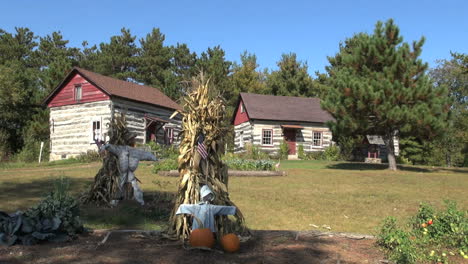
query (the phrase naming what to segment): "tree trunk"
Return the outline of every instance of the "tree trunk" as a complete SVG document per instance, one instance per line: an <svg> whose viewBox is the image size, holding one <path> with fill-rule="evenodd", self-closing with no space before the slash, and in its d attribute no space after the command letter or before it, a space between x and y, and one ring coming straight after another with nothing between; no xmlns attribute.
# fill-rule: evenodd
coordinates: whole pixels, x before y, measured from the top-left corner
<svg viewBox="0 0 468 264"><path fill-rule="evenodd" d="M389 170L395 171L397 170L397 166L395 157L394 138L393 133L390 133L383 137L384 140L385 146L386 144L388 162L389 166Z"/></svg>

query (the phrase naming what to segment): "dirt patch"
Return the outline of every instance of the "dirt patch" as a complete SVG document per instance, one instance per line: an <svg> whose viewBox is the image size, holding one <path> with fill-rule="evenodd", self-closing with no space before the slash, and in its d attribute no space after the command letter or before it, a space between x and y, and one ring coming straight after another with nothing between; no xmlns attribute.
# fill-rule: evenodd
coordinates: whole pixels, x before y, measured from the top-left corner
<svg viewBox="0 0 468 264"><path fill-rule="evenodd" d="M167 240L160 237L133 233L112 233L104 245L99 245L106 233L93 234L82 236L71 242L58 244L48 243L32 246L22 246L18 245L7 248L0 247L0 263L89 263L107 263L111 264L135 263L233 263L316 263L320 264L337 263L380 263L384 256L375 245L375 239L355 239L332 235L318 235L314 233L286 231L255 231L252 239L242 244L239 252L233 254L223 253L219 245L212 251L190 250L184 248L180 242Z"/></svg>

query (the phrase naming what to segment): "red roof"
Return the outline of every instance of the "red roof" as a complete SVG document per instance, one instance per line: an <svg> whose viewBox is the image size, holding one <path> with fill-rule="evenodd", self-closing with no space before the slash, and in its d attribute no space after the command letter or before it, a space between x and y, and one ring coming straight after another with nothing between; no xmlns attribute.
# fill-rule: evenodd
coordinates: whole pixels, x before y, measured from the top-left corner
<svg viewBox="0 0 468 264"><path fill-rule="evenodd" d="M138 84L109 77L76 67L74 67L71 72L67 75L62 83L48 95L44 101L46 105L54 96L67 82L70 77L77 73L81 75L91 83L102 90L108 95L136 101L159 106L175 110L180 110L183 108L159 90L159 89L152 87Z"/></svg>
<svg viewBox="0 0 468 264"><path fill-rule="evenodd" d="M264 95L248 93L241 93L240 97L244 104L246 110L250 119L285 121L312 122L324 123L328 121L333 121L334 119L331 114L321 108L319 98L310 98L300 97L282 96Z"/></svg>

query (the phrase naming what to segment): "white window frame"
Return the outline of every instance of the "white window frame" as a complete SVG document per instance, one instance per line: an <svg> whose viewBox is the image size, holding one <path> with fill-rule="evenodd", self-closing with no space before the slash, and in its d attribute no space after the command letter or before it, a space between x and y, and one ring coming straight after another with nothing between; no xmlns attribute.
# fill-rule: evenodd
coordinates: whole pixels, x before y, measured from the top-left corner
<svg viewBox="0 0 468 264"><path fill-rule="evenodd" d="M164 130L164 140L167 145L172 145L174 141L174 128L172 127L165 127Z"/></svg>
<svg viewBox="0 0 468 264"><path fill-rule="evenodd" d="M245 111L242 101L240 104L240 112L242 113L246 112Z"/></svg>
<svg viewBox="0 0 468 264"><path fill-rule="evenodd" d="M80 85L75 85L74 90L74 96L75 102L80 102L82 99L82 86Z"/></svg>
<svg viewBox="0 0 468 264"><path fill-rule="evenodd" d="M323 132L321 131L312 131L312 145L311 143L312 148L323 148ZM319 134L320 135L320 139L318 139L319 141L319 145L315 145L315 140L316 142L315 135L315 134Z"/></svg>
<svg viewBox="0 0 468 264"><path fill-rule="evenodd" d="M261 145L264 146L273 146L273 129L262 129L261 140ZM265 137L266 139L265 135L265 131L266 132L269 131L270 133L270 137L271 143L269 144L265 144L264 141Z"/></svg>
<svg viewBox="0 0 468 264"><path fill-rule="evenodd" d="M105 138L103 138L103 125L102 118L92 118L90 122L90 141L91 143L95 143L95 133L99 135L97 139L98 141L101 140L105 140ZM99 124L99 129L94 129L94 124L97 123ZM97 130L99 131L94 131Z"/></svg>

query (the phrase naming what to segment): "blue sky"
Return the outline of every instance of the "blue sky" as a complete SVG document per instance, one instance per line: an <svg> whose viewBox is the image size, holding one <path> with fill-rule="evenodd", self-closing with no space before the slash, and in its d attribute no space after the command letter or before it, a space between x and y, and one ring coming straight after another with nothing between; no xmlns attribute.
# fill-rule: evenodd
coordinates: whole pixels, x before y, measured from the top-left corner
<svg viewBox="0 0 468 264"><path fill-rule="evenodd" d="M300 60L308 62L310 74L316 71L324 72L324 66L328 64L326 57L333 55L338 51L339 42L359 32L372 32L376 21L394 18L406 42L411 42L425 36L427 41L423 48L422 59L432 66L436 65L435 60L450 58L450 51L468 53L468 1L463 0L429 1L381 1L377 0L355 1L348 0L314 1L253 1L206 1L202 0L182 1L146 1L140 0L124 1L116 0L72 1L58 1L17 0L13 1L2 1L2 10L0 18L0 28L12 33L15 27L28 27L38 35L42 36L55 31L61 31L65 39L70 40L70 45L80 47L83 40L87 40L91 44L107 43L112 35L118 35L122 27L129 28L133 34L140 38L144 37L154 27L158 27L166 36L166 44L187 43L190 49L198 54L210 47L220 45L226 52L227 59L239 62L239 56L244 50L256 54L261 68L277 69L276 63L283 53L295 52Z"/></svg>

